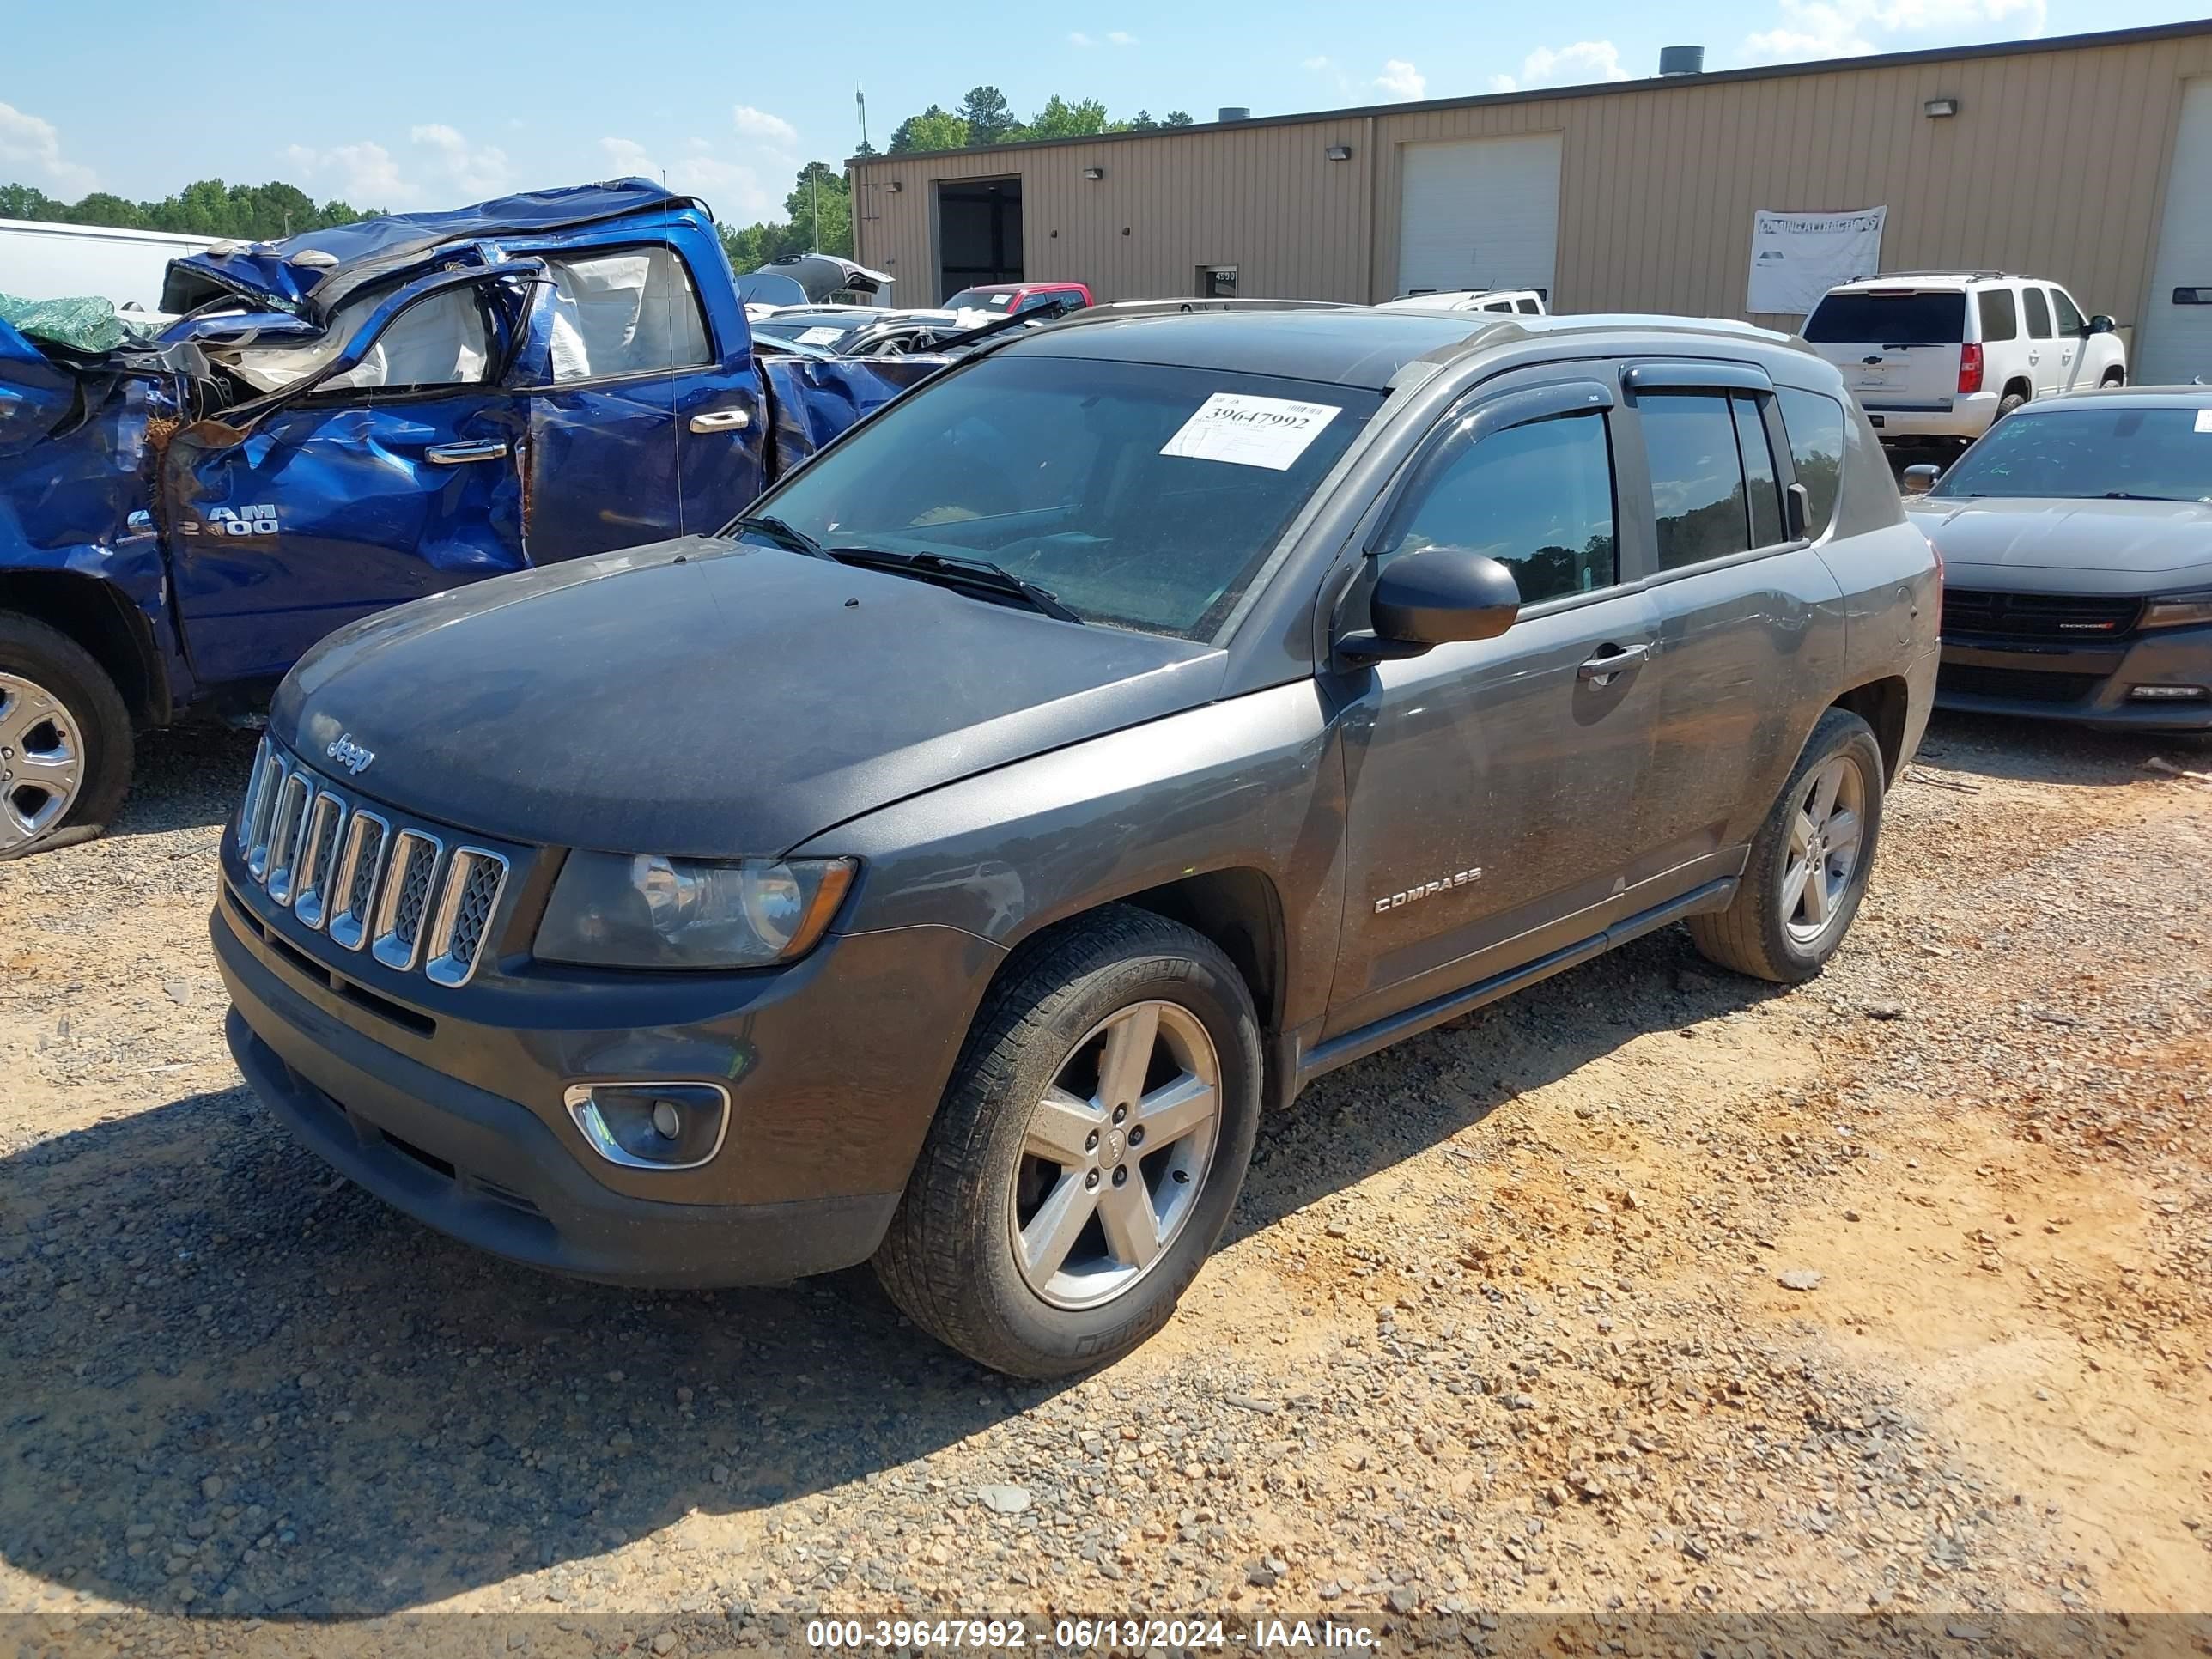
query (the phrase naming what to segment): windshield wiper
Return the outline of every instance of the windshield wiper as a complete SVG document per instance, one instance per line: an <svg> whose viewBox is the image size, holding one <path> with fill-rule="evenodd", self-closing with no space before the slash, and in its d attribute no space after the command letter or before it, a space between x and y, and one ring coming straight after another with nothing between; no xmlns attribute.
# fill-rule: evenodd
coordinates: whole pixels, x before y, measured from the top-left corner
<svg viewBox="0 0 2212 1659"><path fill-rule="evenodd" d="M771 515L745 515L736 520L732 528L753 532L787 550L820 558L829 558L833 556L817 540L781 518Z"/></svg>
<svg viewBox="0 0 2212 1659"><path fill-rule="evenodd" d="M822 550L823 555L841 562L904 574L954 587L975 588L1017 598L1041 613L1055 619L1080 624L1083 619L1050 592L985 560L955 557L933 553L909 553L860 547L833 547Z"/></svg>
<svg viewBox="0 0 2212 1659"><path fill-rule="evenodd" d="M2201 499L2196 498L2178 497L2159 495L2147 495L2116 490L2105 492L2101 498L2110 500L2181 502Z"/></svg>

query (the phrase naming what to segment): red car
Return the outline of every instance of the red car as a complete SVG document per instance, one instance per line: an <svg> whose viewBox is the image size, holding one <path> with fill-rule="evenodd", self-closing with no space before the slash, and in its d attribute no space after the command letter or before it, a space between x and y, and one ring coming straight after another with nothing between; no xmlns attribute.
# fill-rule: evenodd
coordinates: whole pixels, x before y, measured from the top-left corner
<svg viewBox="0 0 2212 1659"><path fill-rule="evenodd" d="M1068 302L1068 309L1088 307L1094 302L1087 285L1072 281L976 285L962 290L945 302L947 309L975 308L1004 315L1031 311L1053 302Z"/></svg>

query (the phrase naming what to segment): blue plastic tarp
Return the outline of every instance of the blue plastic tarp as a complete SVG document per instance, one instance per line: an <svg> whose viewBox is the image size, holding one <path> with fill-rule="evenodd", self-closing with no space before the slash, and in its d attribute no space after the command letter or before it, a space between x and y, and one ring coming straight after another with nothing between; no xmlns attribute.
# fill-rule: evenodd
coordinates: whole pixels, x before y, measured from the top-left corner
<svg viewBox="0 0 2212 1659"><path fill-rule="evenodd" d="M308 313L317 287L368 261L395 265L447 244L585 224L658 206L676 199L664 186L640 177L513 195L456 210L389 216L296 234L271 243L231 245L229 252L210 251L171 261L161 308L179 313L224 295L243 295L293 313Z"/></svg>

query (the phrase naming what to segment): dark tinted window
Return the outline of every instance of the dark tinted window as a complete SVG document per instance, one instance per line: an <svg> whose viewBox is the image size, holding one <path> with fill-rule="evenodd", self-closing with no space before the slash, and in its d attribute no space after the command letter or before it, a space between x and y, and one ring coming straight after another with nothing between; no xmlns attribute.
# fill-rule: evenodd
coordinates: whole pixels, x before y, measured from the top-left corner
<svg viewBox="0 0 2212 1659"><path fill-rule="evenodd" d="M1009 354L991 357L906 395L763 498L758 507L826 544L988 560L1051 591L1085 619L1193 639L1212 639L1259 573L1285 529L1382 401L1374 391L1223 371Z"/></svg>
<svg viewBox="0 0 2212 1659"><path fill-rule="evenodd" d="M2054 287L2050 292L2056 315L2056 324L2058 333L2063 336L2079 336L2087 332L2085 319L2064 289Z"/></svg>
<svg viewBox="0 0 2212 1659"><path fill-rule="evenodd" d="M2052 337L2051 318L2045 292L2040 287L2028 286L2022 290L2025 297L2027 332L2031 338L2047 339Z"/></svg>
<svg viewBox="0 0 2212 1659"><path fill-rule="evenodd" d="M1789 438L1796 482L1805 485L1808 495L1808 533L1816 539L1826 532L1836 510L1844 443L1845 413L1840 403L1824 395L1785 386L1778 389L1777 398Z"/></svg>
<svg viewBox="0 0 2212 1659"><path fill-rule="evenodd" d="M1993 289L1982 290L1977 297L1983 343L2001 343L2014 339L2018 333L2017 306L2014 291L2009 289Z"/></svg>
<svg viewBox="0 0 2212 1659"><path fill-rule="evenodd" d="M1659 563L1662 568L1674 568L1749 549L1743 475L1729 398L1718 394L1685 395L1653 395L1641 400L1639 410L1656 513Z"/></svg>
<svg viewBox="0 0 2212 1659"><path fill-rule="evenodd" d="M1931 493L1931 496L2088 499L2114 496L2191 501L2212 499L2212 435L2202 430L2198 409L2112 406L2066 409L2033 405L1997 423L1956 463Z"/></svg>
<svg viewBox="0 0 2212 1659"><path fill-rule="evenodd" d="M1388 555L1434 546L1462 547L1497 558L1514 570L1524 604L1612 585L1617 579L1613 471L1606 420L1592 413L1543 421L1492 433L1474 444L1449 444L1431 459L1395 514L1382 550Z"/></svg>
<svg viewBox="0 0 2212 1659"><path fill-rule="evenodd" d="M1735 397L1730 400L1736 423L1742 466L1747 483L1753 546L1770 546L1784 540L1778 474L1757 399Z"/></svg>
<svg viewBox="0 0 2212 1659"><path fill-rule="evenodd" d="M1517 302L1517 312L1525 314L1540 314L1540 306L1538 301L1531 298L1524 298Z"/></svg>
<svg viewBox="0 0 2212 1659"><path fill-rule="evenodd" d="M1807 320L1803 337L1813 343L1863 343L1879 344L1956 344L1963 339L1966 296L1962 290L1886 293L1866 290L1826 295Z"/></svg>

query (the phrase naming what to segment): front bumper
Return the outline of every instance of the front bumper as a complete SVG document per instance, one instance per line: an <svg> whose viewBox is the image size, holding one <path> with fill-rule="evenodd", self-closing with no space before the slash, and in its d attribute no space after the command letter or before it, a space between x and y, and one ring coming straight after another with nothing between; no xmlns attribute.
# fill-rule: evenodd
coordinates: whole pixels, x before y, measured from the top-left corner
<svg viewBox="0 0 2212 1659"><path fill-rule="evenodd" d="M2148 731L2212 732L2212 626L2154 630L2120 640L2075 646L1965 638L1944 641L1936 702L1942 708ZM2186 701L2147 701L2130 697L2130 689L2138 684L2194 685L2206 688L2206 696Z"/></svg>
<svg viewBox="0 0 2212 1659"><path fill-rule="evenodd" d="M227 1031L240 1068L272 1112L319 1156L413 1218L496 1255L554 1272L629 1285L689 1288L777 1281L851 1266L872 1255L890 1221L982 986L1000 957L996 947L945 927L830 937L805 962L779 974L726 976L722 986L636 986L575 975L489 974L447 991L337 949L251 884L226 845L224 886L210 923L216 956L234 1005ZM694 1170L626 1170L595 1153L560 1103L568 1084L621 1076L678 1080L690 1076L726 1082L732 1116L720 1152Z"/></svg>

